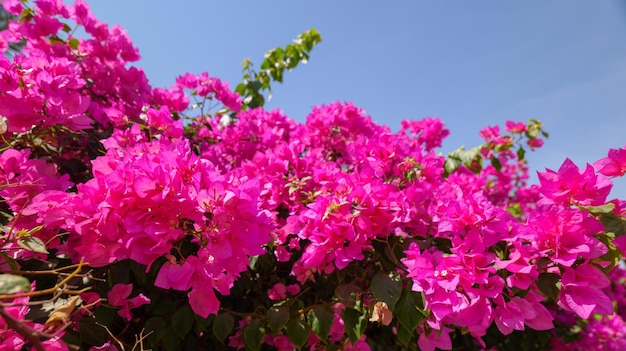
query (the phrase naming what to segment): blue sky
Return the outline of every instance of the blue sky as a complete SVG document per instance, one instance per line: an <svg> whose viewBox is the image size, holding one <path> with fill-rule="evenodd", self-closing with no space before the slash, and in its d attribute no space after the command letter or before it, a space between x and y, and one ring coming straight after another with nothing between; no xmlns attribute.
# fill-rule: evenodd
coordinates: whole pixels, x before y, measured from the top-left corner
<svg viewBox="0 0 626 351"><path fill-rule="evenodd" d="M470 147L480 143L477 132L485 125L503 125L506 120L526 121L530 118L541 119L550 135L543 148L528 157L533 170L557 169L567 156L581 166L605 156L609 148L623 147L626 142L626 4L617 0L485 1L327 1L231 1L91 0L90 5L97 17L110 24L119 24L127 29L143 58L137 65L144 69L153 86L170 86L177 76L187 72L200 73L206 71L235 85L241 78L241 61L246 58L260 64L265 50L284 45L307 28L314 27L321 33L324 41L313 50L310 62L285 75L284 85L274 85L274 96L267 108L281 108L288 116L302 122L312 106L337 101L351 101L364 109L376 121L397 130L401 120L438 115L452 132L441 150L446 153L462 145ZM626 179L617 179L612 196L626 199Z"/></svg>

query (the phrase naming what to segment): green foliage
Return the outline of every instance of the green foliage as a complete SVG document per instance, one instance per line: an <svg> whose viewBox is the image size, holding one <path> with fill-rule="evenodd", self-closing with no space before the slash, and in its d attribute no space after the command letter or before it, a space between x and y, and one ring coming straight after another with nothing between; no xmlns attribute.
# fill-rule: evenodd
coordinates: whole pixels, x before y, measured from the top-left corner
<svg viewBox="0 0 626 351"><path fill-rule="evenodd" d="M193 326L194 322L194 316L195 314L188 305L184 305L183 307L177 310L173 317L173 324L175 333L182 339L185 339L187 335L191 330Z"/></svg>
<svg viewBox="0 0 626 351"><path fill-rule="evenodd" d="M247 348L254 351L259 350L265 333L265 328L261 325L261 321L257 319L253 319L248 325L244 327L242 332L243 336L244 343Z"/></svg>
<svg viewBox="0 0 626 351"><path fill-rule="evenodd" d="M235 325L235 321L233 317L230 313L219 313L213 323L212 329L215 336L220 342L224 342L227 336L232 332Z"/></svg>
<svg viewBox="0 0 626 351"><path fill-rule="evenodd" d="M619 264L622 259L623 254L615 244L614 241L615 237L613 233L605 233L594 236L599 240L607 247L608 251L597 259L599 264L598 267L606 273L608 274L611 270Z"/></svg>
<svg viewBox="0 0 626 351"><path fill-rule="evenodd" d="M14 293L30 291L30 284L29 280L21 276L9 274L0 274L0 294L14 294Z"/></svg>
<svg viewBox="0 0 626 351"><path fill-rule="evenodd" d="M361 335L365 332L367 325L367 314L358 310L354 308L347 308L343 311L342 315L344 322L345 330L351 342L354 342L359 339Z"/></svg>
<svg viewBox="0 0 626 351"><path fill-rule="evenodd" d="M311 329L309 325L303 320L302 316L293 316L289 321L286 326L287 335L289 339L297 348L301 348L308 340Z"/></svg>
<svg viewBox="0 0 626 351"><path fill-rule="evenodd" d="M446 176L456 171L459 167L464 166L471 171L475 173L480 173L484 166L484 162L488 162L493 166L496 171L500 171L504 165L498 157L499 152L516 148L515 154L519 161L524 161L526 152L521 142L525 138L529 140L533 140L539 137L548 138L549 134L543 130L544 126L540 121L534 119L530 119L525 132L513 132L507 135L501 136L503 143L495 143L491 141L475 146L470 149L466 149L462 146L455 150L449 152L444 164L444 170Z"/></svg>
<svg viewBox="0 0 626 351"><path fill-rule="evenodd" d="M47 254L49 253L46 249L45 244L42 240L36 237L26 237L24 238L20 238L17 242L21 247L30 251Z"/></svg>
<svg viewBox="0 0 626 351"><path fill-rule="evenodd" d="M421 295L418 295L410 289L404 289L401 296L393 310L394 315L396 316L400 324L400 326L408 331L415 331L420 321L422 321L426 316L424 312L421 308Z"/></svg>
<svg viewBox="0 0 626 351"><path fill-rule="evenodd" d="M402 288L399 282L389 277L389 275L382 272L378 272L374 277L371 285L371 289L374 295L377 299L386 303L389 308L393 311L395 308L396 304L400 298L402 292Z"/></svg>
<svg viewBox="0 0 626 351"><path fill-rule="evenodd" d="M600 218L600 222L605 226L605 232L610 233L614 233L615 237L626 235L626 219L615 214L611 212L601 214Z"/></svg>
<svg viewBox="0 0 626 351"><path fill-rule="evenodd" d="M311 309L307 315L307 319L310 325L312 330L317 337L321 340L327 340L334 319L334 315L332 310L325 306L316 306L312 309Z"/></svg>
<svg viewBox="0 0 626 351"><path fill-rule="evenodd" d="M488 330L487 334L483 337L486 347L479 346L475 339L468 333L461 331L457 331L451 335L452 342L454 350L474 351L487 350L510 351L531 351L552 350L550 343L552 339L552 331L537 331L527 327L524 331L514 330L512 333L503 338L495 324L493 324Z"/></svg>
<svg viewBox="0 0 626 351"><path fill-rule="evenodd" d="M526 137L529 139L534 139L538 137L540 135L544 137L544 138L548 138L549 134L544 130L543 124L538 120L530 118L529 121L530 122L525 133Z"/></svg>
<svg viewBox="0 0 626 351"><path fill-rule="evenodd" d="M149 295L150 304L133 309L133 318L127 321L118 315L119 306L111 306L104 300L79 322L79 331L68 328L66 337L77 345L101 345L113 336L125 342L145 336L145 347L154 350L226 349L230 341L242 341L247 350L261 350L266 333L286 337L299 349L305 348L312 332L328 350L338 350L368 334L371 343L379 343L380 349L416 350L417 330L429 329L421 325L431 312L424 309L423 294L411 290L412 280L399 273L406 270L401 261L409 242L435 248L445 254L451 254L452 240L444 237L431 238L427 232L375 239L371 247L363 250L364 258L351 263L346 267L328 272L316 271L314 279L298 284L298 292L289 291L278 303L264 294L278 283L286 285L295 284L296 279L290 270L303 253L295 249L289 262L278 262L273 251L274 242L267 245L265 254L251 257L248 269L239 275L227 296L219 295L220 309L218 314L203 318L195 314L188 304L188 292L155 287L157 273L167 260L164 256L148 267L129 260L91 269L83 278L89 280L92 291L105 298L114 284L132 284L135 292L142 291ZM321 42L321 37L315 29L310 29L297 37L291 44L268 51L257 73L249 59L243 62L243 81L235 88L244 100L244 109L260 107L272 97L271 82L283 82L285 72L307 62L312 48ZM507 166L498 153L508 150L522 162L526 152L519 142L522 138L548 137L539 121L532 119L526 131L503 137L504 143L488 142L467 150L463 147L451 152L445 161L445 174L449 175L463 167L472 172L478 173L489 164L498 171ZM34 157L52 159L65 148L89 148L89 157L94 158L104 151L100 142L109 132L99 132L92 135L74 133L67 139L71 146L51 142L59 135L69 134L69 130L59 126L43 130L37 128L15 137L15 147L32 149ZM605 224L606 232L595 236L608 247L608 252L594 263L610 262L610 269L620 261L621 253L613 243L616 236L626 235L626 221L613 213L615 205L608 204L601 206L583 207ZM548 333L536 333L536 340L523 338L533 333L516 333L520 342L487 340L488 344L501 349L539 350L550 339ZM40 226L29 230L21 229L10 239L23 248L37 253L48 254L46 243L34 235L44 227ZM19 275L3 274L0 278L0 295L30 291L30 280ZM557 299L560 289L560 275L544 272L539 274L537 286L542 293L553 300ZM196 238L190 235L175 244L168 258L182 262L197 249ZM341 315L346 336L334 343L328 338L336 317L333 308L344 308ZM373 305L384 301L393 317L382 323L370 323ZM406 182L417 182L424 168L412 158L406 157L409 166L403 175ZM63 172L69 174L76 183L90 170L57 160ZM290 197L306 188L311 177L303 177L286 183ZM453 334L454 342L472 349L477 349L465 330ZM53 35L49 42L66 44L76 50L81 42L73 38L66 41ZM505 241L493 249L501 260L509 258ZM1 252L12 269L17 271L22 263ZM506 208L517 217L523 214L518 202ZM498 330L492 329L492 335L501 335ZM24 17L33 16L26 11ZM304 247L306 239L299 241ZM516 296L525 293L517 291Z"/></svg>
<svg viewBox="0 0 626 351"><path fill-rule="evenodd" d="M615 204L611 203L608 203L603 205L597 206L580 206L580 208L585 209L591 213L592 214L597 215L608 214L612 212L615 208Z"/></svg>
<svg viewBox="0 0 626 351"><path fill-rule="evenodd" d="M301 63L308 63L310 53L314 46L320 43L322 39L320 34L316 29L312 28L301 34L293 40L293 44L287 44L284 48L280 47L266 51L264 59L260 66L260 71L255 71L251 60L247 59L242 62L243 70L243 81L237 85L235 91L241 95L244 103L244 108L254 108L264 106L265 102L270 100L272 95L271 84L272 81L282 83L285 70L290 71L295 68Z"/></svg>
<svg viewBox="0 0 626 351"><path fill-rule="evenodd" d="M470 149L467 151L463 145L459 148L449 153L445 161L444 168L447 174L451 174L458 168L462 165L464 165L470 169L472 169L474 163L479 160L479 155L481 150L483 146L477 146Z"/></svg>
<svg viewBox="0 0 626 351"><path fill-rule="evenodd" d="M269 309L268 312L268 316L269 326L271 330L275 333L280 333L283 328L287 323L289 319L290 314L288 308L284 306L277 306Z"/></svg>

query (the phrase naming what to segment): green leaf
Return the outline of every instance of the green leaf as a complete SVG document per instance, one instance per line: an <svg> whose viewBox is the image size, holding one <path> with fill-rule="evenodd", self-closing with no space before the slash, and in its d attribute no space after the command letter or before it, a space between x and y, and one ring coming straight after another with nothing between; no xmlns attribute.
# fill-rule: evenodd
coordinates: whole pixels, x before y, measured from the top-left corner
<svg viewBox="0 0 626 351"><path fill-rule="evenodd" d="M246 347L254 351L258 351L260 347L265 334L265 330L258 319L253 319L248 325L244 327L242 332L243 336L244 343Z"/></svg>
<svg viewBox="0 0 626 351"><path fill-rule="evenodd" d="M20 268L15 260L6 253L6 251L1 251L0 253L5 260L8 264L12 271L16 271L20 270Z"/></svg>
<svg viewBox="0 0 626 351"><path fill-rule="evenodd" d="M255 72L252 68L252 62L248 59L244 60L242 64L244 74L242 79L246 85L250 82L260 82L261 86L249 86L242 88L240 83L237 87L236 91L241 95L244 103L244 108L253 108L262 106L266 103L265 91L268 91L267 101L271 100L271 81L282 83L285 69L291 70L296 67L299 63L306 63L309 57L309 53L316 44L321 42L322 38L316 30L312 29L299 35L294 41L295 45L291 44L287 44L284 48L279 47L266 51L264 58L260 66L260 72Z"/></svg>
<svg viewBox="0 0 626 351"><path fill-rule="evenodd" d="M560 277L557 273L550 273L544 272L539 274L538 279L536 284L540 291L546 296L553 300L557 300L560 289L559 285Z"/></svg>
<svg viewBox="0 0 626 351"><path fill-rule="evenodd" d="M479 154L481 149L482 149L482 146L477 146L465 151L464 147L462 147L457 150L456 151L459 158L464 164L468 166L472 164L472 163Z"/></svg>
<svg viewBox="0 0 626 351"><path fill-rule="evenodd" d="M249 90L257 92L258 91L262 88L262 83L257 80L252 81L248 82L247 87Z"/></svg>
<svg viewBox="0 0 626 351"><path fill-rule="evenodd" d="M310 310L307 316L308 323L310 324L312 330L319 339L323 341L323 342L327 340L332 324L334 320L334 315L333 311L329 308L324 306L317 306Z"/></svg>
<svg viewBox="0 0 626 351"><path fill-rule="evenodd" d="M146 321L145 326L144 324L145 332L148 336L147 339L152 344L156 344L164 336L167 329L167 325L162 317L152 317ZM81 337L82 335L82 329L81 331ZM102 327L99 328L102 329Z"/></svg>
<svg viewBox="0 0 626 351"><path fill-rule="evenodd" d="M406 328L401 325L398 327L397 334L398 339L404 346L408 346L415 334L415 329L411 330L407 330Z"/></svg>
<svg viewBox="0 0 626 351"><path fill-rule="evenodd" d="M255 94L251 100L248 104L250 108L254 108L263 106L265 102L263 95L256 93Z"/></svg>
<svg viewBox="0 0 626 351"><path fill-rule="evenodd" d="M609 213L601 214L600 218L600 222L604 225L606 233L610 232L615 234L616 238L623 235L626 235L626 219L619 216L611 212Z"/></svg>
<svg viewBox="0 0 626 351"><path fill-rule="evenodd" d="M169 325L166 330L164 337L161 338L161 342L163 346L163 348L167 351L175 351L180 350L182 345L180 340L173 336L176 335L175 332L176 327L173 325Z"/></svg>
<svg viewBox="0 0 626 351"><path fill-rule="evenodd" d="M293 316L295 317L290 319L286 326L287 335L289 339L297 348L301 348L307 341L311 330L308 324L305 323L300 316Z"/></svg>
<svg viewBox="0 0 626 351"><path fill-rule="evenodd" d="M282 329L286 324L289 319L290 314L289 313L289 309L285 306L276 306L269 309L268 313L269 327L275 334L279 334Z"/></svg>
<svg viewBox="0 0 626 351"><path fill-rule="evenodd" d="M484 145L479 145L481 146L476 146L466 151L464 145L455 150L449 153L445 161L444 166L445 171L447 176L452 173L463 164L474 172L478 172L480 169L476 170L471 167L476 159L480 156L480 152Z"/></svg>
<svg viewBox="0 0 626 351"><path fill-rule="evenodd" d="M383 272L378 272L374 277L371 284L371 289L377 299L386 303L390 310L394 310L396 304L400 298L402 291L401 287L400 282L394 280L389 277L389 275Z"/></svg>
<svg viewBox="0 0 626 351"><path fill-rule="evenodd" d="M534 139L539 135L540 131L540 130L538 127L534 126L530 126L526 133L526 135L530 140Z"/></svg>
<svg viewBox="0 0 626 351"><path fill-rule="evenodd" d="M204 318L194 313L194 317L195 321L194 326L194 330L195 334L199 336L200 335L204 333L208 330L209 325L212 325L216 317L216 315L209 315L208 318Z"/></svg>
<svg viewBox="0 0 626 351"><path fill-rule="evenodd" d="M51 45L60 44L65 44L64 40L55 35L48 37L49 42Z"/></svg>
<svg viewBox="0 0 626 351"><path fill-rule="evenodd" d="M506 209L507 212L516 217L520 217L522 215L522 211L521 206L519 202L515 202L517 203L510 203ZM501 259L505 259L504 255L503 257L502 255Z"/></svg>
<svg viewBox="0 0 626 351"><path fill-rule="evenodd" d="M42 229L43 229L44 226L43 225L39 225L27 231L23 235L28 237L31 236Z"/></svg>
<svg viewBox="0 0 626 351"><path fill-rule="evenodd" d="M358 310L351 308L347 308L343 311L342 316L344 320L344 325L345 331L348 336L353 343L361 337L367 326L366 316Z"/></svg>
<svg viewBox="0 0 626 351"><path fill-rule="evenodd" d="M608 274L611 270L619 264L622 258L622 253L613 242L614 238L613 233L605 233L594 236L599 240L606 245L608 251L596 260L600 261L600 267L604 272ZM607 267L606 263L609 263Z"/></svg>
<svg viewBox="0 0 626 351"><path fill-rule="evenodd" d="M219 341L223 343L226 338L232 331L236 322L230 313L219 313L216 317L213 323L212 329L214 334Z"/></svg>
<svg viewBox="0 0 626 351"><path fill-rule="evenodd" d="M30 251L47 254L49 253L46 248L44 242L40 239L36 237L23 237L25 238L20 238L17 242L21 247Z"/></svg>
<svg viewBox="0 0 626 351"><path fill-rule="evenodd" d="M243 83L240 83L236 86L235 91L237 93L243 96L246 90L247 84Z"/></svg>
<svg viewBox="0 0 626 351"><path fill-rule="evenodd" d="M194 313L188 305L187 305L177 310L174 314L172 322L173 322L175 333L182 339L186 339L187 335L191 330L193 326L194 320Z"/></svg>
<svg viewBox="0 0 626 351"><path fill-rule="evenodd" d="M517 155L519 161L524 160L525 156L525 150L521 145L517 152Z"/></svg>
<svg viewBox="0 0 626 351"><path fill-rule="evenodd" d="M461 166L462 162L459 158L448 156L445 161L444 165L445 173L447 174L451 174L457 169Z"/></svg>
<svg viewBox="0 0 626 351"><path fill-rule="evenodd" d="M424 313L420 309L415 295L408 289L402 290L402 295L398 301L394 309L392 310L395 316L403 327L408 330L415 330L420 322L424 317Z"/></svg>
<svg viewBox="0 0 626 351"><path fill-rule="evenodd" d="M13 294L21 292L29 292L31 289L30 283L28 279L24 277L18 275L6 274L0 274L0 294L5 295L9 294Z"/></svg>
<svg viewBox="0 0 626 351"><path fill-rule="evenodd" d="M614 209L616 204L612 203L606 203L606 204L598 206L580 206L581 209L584 209L595 215L611 213Z"/></svg>
<svg viewBox="0 0 626 351"><path fill-rule="evenodd" d="M498 158L496 156L492 156L491 159L491 165L497 170L495 171L499 171L502 169L502 165Z"/></svg>
<svg viewBox="0 0 626 351"><path fill-rule="evenodd" d="M74 38L71 38L68 43L69 45L72 49L77 50L80 43L78 39Z"/></svg>
<svg viewBox="0 0 626 351"><path fill-rule="evenodd" d="M352 307L355 305L357 296L360 290L358 286L351 284L340 284L335 290L335 294L339 300L347 306Z"/></svg>

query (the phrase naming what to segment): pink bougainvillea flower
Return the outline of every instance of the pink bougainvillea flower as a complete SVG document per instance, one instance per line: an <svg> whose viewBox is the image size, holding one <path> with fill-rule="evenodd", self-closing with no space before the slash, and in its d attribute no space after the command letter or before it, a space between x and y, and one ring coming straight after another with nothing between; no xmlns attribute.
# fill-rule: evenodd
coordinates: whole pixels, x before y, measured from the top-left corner
<svg viewBox="0 0 626 351"><path fill-rule="evenodd" d="M605 253L606 249L594 235L603 232L604 228L601 223L587 212L576 208L569 208L553 205L545 210L532 213L527 220L527 225L519 229L520 233L529 239L534 240L536 248L554 261L566 266L572 266L579 257L590 259L598 257Z"/></svg>
<svg viewBox="0 0 626 351"><path fill-rule="evenodd" d="M498 306L494 309L495 315L494 320L498 328L504 335L508 335L514 330L524 330L526 325L536 330L548 330L554 327L552 322L553 318L549 311L541 303L542 298L534 293L530 292L531 295L523 299L518 296L514 296L506 304L502 296L497 299Z"/></svg>
<svg viewBox="0 0 626 351"><path fill-rule="evenodd" d="M4 311L9 317L14 319L23 323L25 327L29 327L36 332L42 333L46 327L42 324L29 321L26 316L30 309L29 305L30 297L24 296L11 299L3 299L3 307ZM29 349L36 349L25 339L23 335L10 327L4 318L0 318L0 350L5 351L22 350ZM66 343L61 340L64 333L63 329L59 329L50 339L44 340L41 343L45 350L58 351L68 351L69 349ZM36 290L34 281L31 285L31 291ZM49 329L45 331L52 333L55 331ZM26 347L31 345L31 348Z"/></svg>
<svg viewBox="0 0 626 351"><path fill-rule="evenodd" d="M132 292L133 288L133 284L115 284L107 294L107 300L112 306L121 307L121 309L117 311L118 315L129 321L132 319L131 310L150 303L150 299L141 293L134 297L129 299L128 297Z"/></svg>
<svg viewBox="0 0 626 351"><path fill-rule="evenodd" d="M220 303L211 285L195 285L188 294L189 303L193 311L201 317L206 318L211 314L215 314L219 311Z"/></svg>
<svg viewBox="0 0 626 351"><path fill-rule="evenodd" d="M612 185L611 181L604 176L596 174L593 167L589 164L582 173L577 166L569 159L566 159L557 172L547 169L546 172L539 172L538 175L541 186L541 193L548 199L554 202L566 204L576 204L586 206L594 206L604 204L610 192Z"/></svg>
<svg viewBox="0 0 626 351"><path fill-rule="evenodd" d="M395 263L402 242L409 245L394 272L422 298L427 317L417 329L422 350L451 349L451 331L469 332L479 344L493 322L502 335L527 328L546 331L554 326L539 288L542 274L551 273L560 285L557 303L565 313L588 319L595 313L612 313L612 302L623 305L624 291L613 287L599 267L605 267L608 247L626 248L624 235L606 244L597 235L607 231L597 217L576 206L603 205L612 186L607 178L626 174L626 149L610 150L607 157L582 170L567 159L559 170L539 173L540 186L527 186L528 167L523 159L523 138L532 150L544 144L524 123L506 121L504 136L497 125L479 131L485 142L472 164L461 165L449 175L446 159L435 152L449 132L438 118L402 122L400 133L377 124L354 104L337 102L315 108L300 125L278 110L246 109L240 96L223 81L206 73L182 75L172 87L152 89L143 70L128 64L141 58L124 29L97 21L84 0L65 6L62 0L4 1L1 6L16 16L0 34L0 52L8 50L11 43L26 42L21 53L0 58L0 132L4 142L16 146L0 151L0 207L12 217L7 226L19 233L44 225L31 235L43 241L52 254L88 261L91 267L103 267L126 258L148 267L167 258L156 275L155 287L187 293L189 307L203 319L220 311L220 304L241 275L266 267L264 258L248 272L251 256L275 254L281 274L261 274L254 291L265 303L300 298L301 285L287 283L294 279L308 285L303 294L311 294L333 271L367 290L369 273L354 281L353 268L367 267L389 273L392 266L369 260L385 256ZM348 350L369 350L365 334L353 343L346 336L345 305L336 302L327 342L310 332L307 345L314 349L338 347ZM106 296L122 318L131 321L133 309L151 302L143 293L130 297L139 286L114 284ZM604 337L623 335L623 321L616 319L592 322L580 341L591 342L593 334ZM23 349L26 342L0 318L0 349ZM6 312L38 331L42 326L26 320L29 300L23 297L6 305ZM263 342L282 351L295 349L285 332L268 330ZM243 317L229 339L231 347L246 348L244 328L253 319ZM190 111L190 98L206 102L199 117L184 129L182 121ZM12 237L5 246L21 264L30 257ZM380 301L373 319L394 326L388 308ZM57 335L43 343L48 350L65 350ZM81 294L86 305L101 304L96 293ZM615 200L614 215L624 217L624 202ZM226 115L211 112L215 102L231 111ZM371 305L371 294L362 290L363 305ZM110 342L90 350L116 350ZM74 161L84 172L73 174ZM291 264L291 277L281 272ZM615 334L601 327L610 324Z"/></svg>
<svg viewBox="0 0 626 351"><path fill-rule="evenodd" d="M444 139L450 134L449 130L444 127L444 125L439 118L434 118L428 117L417 121L409 120L403 120L401 123L401 129L400 133L410 133L417 138L418 142L419 143L424 145L426 151L430 151L436 148L441 147L443 139Z"/></svg>
<svg viewBox="0 0 626 351"><path fill-rule="evenodd" d="M285 285L281 283L277 283L269 290L268 291L268 297L272 300L276 301L278 300L282 300L286 299L287 295L287 293L286 295L287 289Z"/></svg>
<svg viewBox="0 0 626 351"><path fill-rule="evenodd" d="M420 333L418 340L418 345L422 351L433 351L437 348L444 350L452 350L452 342L449 334L452 330L446 327L444 327L441 331L435 330L430 331L428 334L425 332Z"/></svg>
<svg viewBox="0 0 626 351"><path fill-rule="evenodd" d="M191 280L194 273L195 267L186 261L182 264L173 263L168 261L160 269L155 281L155 286L166 289L170 288L181 291L186 291L191 285Z"/></svg>
<svg viewBox="0 0 626 351"><path fill-rule="evenodd" d="M282 283L276 283L268 292L268 297L272 300L276 301L279 300L283 300L287 298L288 294L293 296L299 293L301 288L298 284L292 284L288 286Z"/></svg>
<svg viewBox="0 0 626 351"><path fill-rule="evenodd" d="M539 148L543 146L544 144L544 143L543 139L536 137L537 138L528 139L526 143L531 149L532 150L536 149L534 148Z"/></svg>
<svg viewBox="0 0 626 351"><path fill-rule="evenodd" d="M523 133L527 130L527 126L525 123L521 122L516 122L509 120L507 120L505 126L505 130L512 133Z"/></svg>
<svg viewBox="0 0 626 351"><path fill-rule="evenodd" d="M90 347L88 351L119 351L119 350L111 341L107 341L107 342L100 346L94 346Z"/></svg>
<svg viewBox="0 0 626 351"><path fill-rule="evenodd" d="M584 264L574 269L566 267L561 279L562 288L559 294L558 305L567 310L572 311L582 318L587 319L594 313L598 313L611 315L614 312L612 302L606 294L601 290L609 285L609 281L606 275L597 268L590 264Z"/></svg>
<svg viewBox="0 0 626 351"><path fill-rule="evenodd" d="M623 176L626 172L626 145L624 148L614 149L610 149L607 157L601 159L592 164L596 171L608 177L618 177Z"/></svg>

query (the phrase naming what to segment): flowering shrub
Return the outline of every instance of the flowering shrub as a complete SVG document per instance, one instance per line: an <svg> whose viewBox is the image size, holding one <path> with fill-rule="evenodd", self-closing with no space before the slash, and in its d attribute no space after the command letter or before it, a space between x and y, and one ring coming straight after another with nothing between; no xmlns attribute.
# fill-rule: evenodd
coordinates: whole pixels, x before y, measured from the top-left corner
<svg viewBox="0 0 626 351"><path fill-rule="evenodd" d="M140 56L123 30L97 21L83 0L67 6L61 0L3 1L4 9L15 17L0 34L0 48L5 51L23 42L22 51L0 59L0 210L1 214L0 349L170 350L261 349L293 350L452 349L589 349L600 345L610 351L624 348L624 272L619 266L626 243L626 202L609 198L611 179L625 174L626 148L610 150L607 157L581 168L567 159L557 171L539 172L539 185L529 185L525 151L540 148L546 135L540 121L506 122L504 134L497 125L480 130L483 145L455 150L445 157L436 152L449 132L438 118L403 122L398 133L375 123L360 108L346 102L315 107L304 123L297 123L278 111L264 111L262 91L269 89L269 80L282 81L282 67L294 68L320 39L314 30L302 34L293 45L269 54L260 74L246 64L244 82L234 92L219 78L186 73L170 88L151 88L142 70L128 65ZM80 27L86 36L74 36Z"/></svg>

